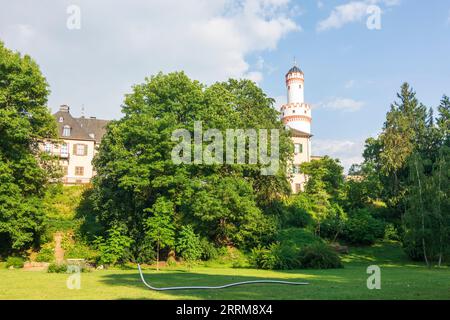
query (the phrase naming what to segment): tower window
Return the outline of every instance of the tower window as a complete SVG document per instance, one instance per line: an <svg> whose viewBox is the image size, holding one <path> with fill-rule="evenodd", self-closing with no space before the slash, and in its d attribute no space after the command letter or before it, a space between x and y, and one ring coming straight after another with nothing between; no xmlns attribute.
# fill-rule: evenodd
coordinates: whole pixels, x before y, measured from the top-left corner
<svg viewBox="0 0 450 320"><path fill-rule="evenodd" d="M295 109L291 111L293 112L294 113L295 113Z"/></svg>
<svg viewBox="0 0 450 320"><path fill-rule="evenodd" d="M299 86L300 90L302 87L301 83Z"/></svg>

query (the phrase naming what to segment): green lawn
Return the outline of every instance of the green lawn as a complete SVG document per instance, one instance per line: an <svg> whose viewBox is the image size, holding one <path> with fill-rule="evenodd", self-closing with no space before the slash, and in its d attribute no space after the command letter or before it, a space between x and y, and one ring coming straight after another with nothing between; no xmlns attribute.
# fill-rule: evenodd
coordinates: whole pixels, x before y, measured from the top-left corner
<svg viewBox="0 0 450 320"><path fill-rule="evenodd" d="M157 272L152 269L145 269L146 280L156 286L215 285L238 281L261 279L281 279L310 282L309 286L253 285L217 290L200 290L157 292L149 290L141 283L137 270L104 270L81 274L81 290L69 290L66 286L67 274L49 274L44 272L0 269L0 299L450 299L450 268L428 269L422 265L409 262L397 245L378 245L370 248L354 249L344 259L346 268L331 270L265 271L252 269L211 266L198 266L191 269L167 269ZM366 286L366 267L372 264L378 264L381 268L381 290L368 290Z"/></svg>

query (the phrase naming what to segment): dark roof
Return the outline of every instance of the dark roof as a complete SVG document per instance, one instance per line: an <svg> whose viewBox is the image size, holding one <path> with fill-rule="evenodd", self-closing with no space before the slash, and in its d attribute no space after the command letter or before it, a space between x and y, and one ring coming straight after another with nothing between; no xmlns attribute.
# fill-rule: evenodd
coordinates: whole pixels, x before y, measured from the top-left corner
<svg viewBox="0 0 450 320"><path fill-rule="evenodd" d="M312 137L312 135L308 133L292 128L290 128L291 132L293 137Z"/></svg>
<svg viewBox="0 0 450 320"><path fill-rule="evenodd" d="M106 127L109 122L108 120L104 120L93 118L88 118L82 117L77 119L77 120L85 131L93 138L95 139L96 143L100 143L101 140L103 136L106 132Z"/></svg>
<svg viewBox="0 0 450 320"><path fill-rule="evenodd" d="M82 140L87 140L94 141L99 144L101 140L106 131L106 126L109 121L107 120L102 120L94 118L75 118L70 114L68 106L61 106L60 110L53 115L56 119L59 138L67 139ZM64 126L69 126L71 129L70 136L63 136L63 130Z"/></svg>
<svg viewBox="0 0 450 320"><path fill-rule="evenodd" d="M293 66L287 73L287 74L292 73L299 73L297 72L302 73L304 72L299 68L297 66Z"/></svg>

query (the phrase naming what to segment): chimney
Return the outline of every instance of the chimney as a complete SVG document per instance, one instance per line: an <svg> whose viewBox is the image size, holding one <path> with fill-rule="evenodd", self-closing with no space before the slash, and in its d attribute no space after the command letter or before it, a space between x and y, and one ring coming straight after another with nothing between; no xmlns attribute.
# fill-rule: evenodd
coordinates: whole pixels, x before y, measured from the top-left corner
<svg viewBox="0 0 450 320"><path fill-rule="evenodd" d="M60 107L60 111L63 112L69 112L70 108L68 105L61 105Z"/></svg>

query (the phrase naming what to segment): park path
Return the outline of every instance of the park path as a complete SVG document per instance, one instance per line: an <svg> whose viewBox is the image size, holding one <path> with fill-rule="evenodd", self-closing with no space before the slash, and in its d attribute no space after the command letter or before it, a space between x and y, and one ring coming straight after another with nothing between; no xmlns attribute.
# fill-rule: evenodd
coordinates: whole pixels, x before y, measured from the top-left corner
<svg viewBox="0 0 450 320"><path fill-rule="evenodd" d="M63 236L63 233L59 232L58 232L54 234L55 249L54 254L55 252L55 259L56 263L62 263L64 259L64 250L61 245Z"/></svg>

